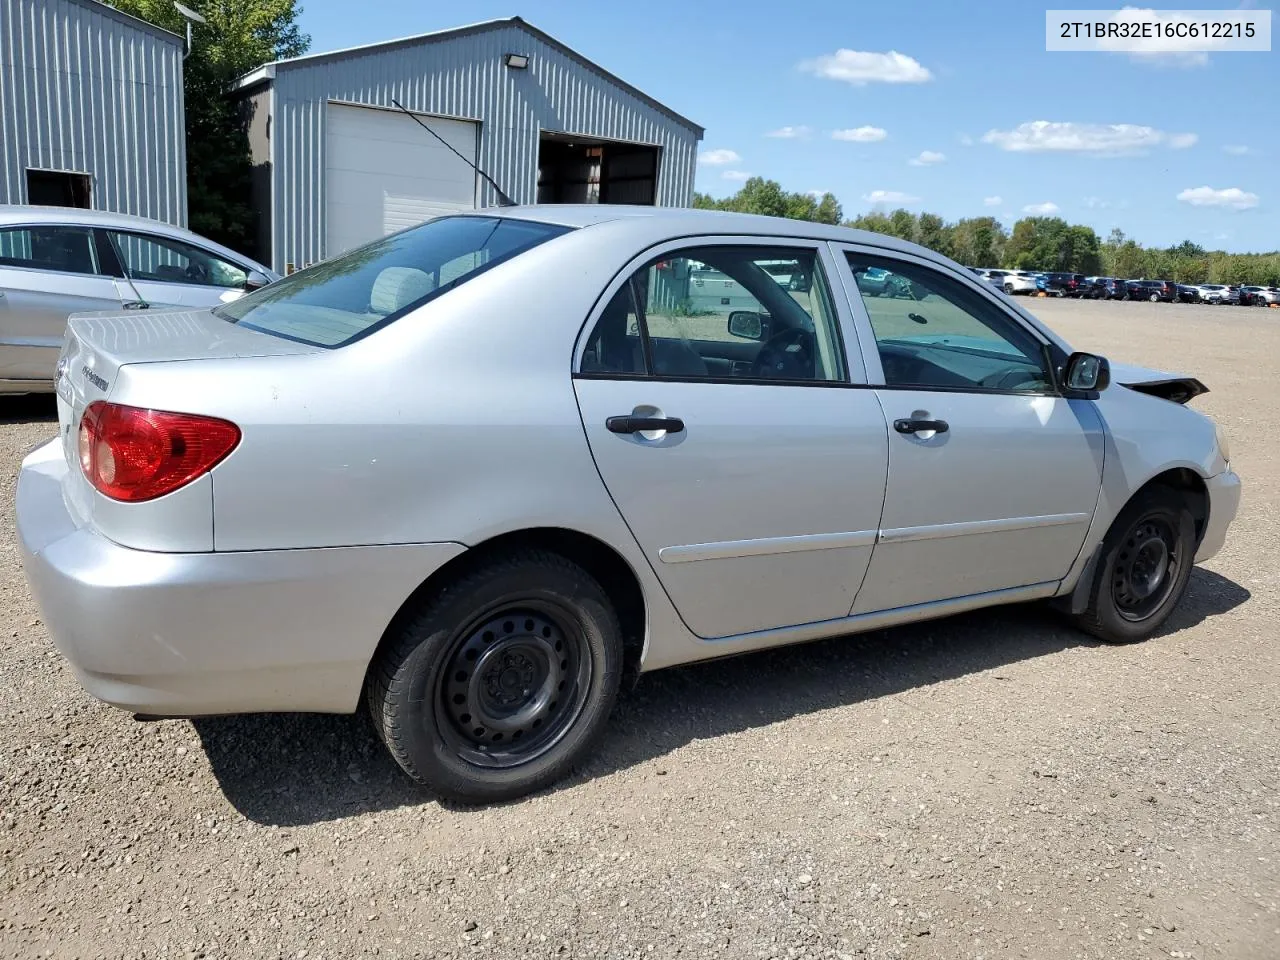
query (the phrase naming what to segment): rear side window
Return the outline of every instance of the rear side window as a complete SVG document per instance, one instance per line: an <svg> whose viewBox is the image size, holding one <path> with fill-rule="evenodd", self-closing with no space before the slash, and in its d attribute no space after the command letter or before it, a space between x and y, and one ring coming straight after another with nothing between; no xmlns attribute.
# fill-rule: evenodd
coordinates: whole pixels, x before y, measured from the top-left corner
<svg viewBox="0 0 1280 960"><path fill-rule="evenodd" d="M81 274L100 274L97 252L90 229L70 226L30 226L0 230L0 265L22 268Z"/></svg>
<svg viewBox="0 0 1280 960"><path fill-rule="evenodd" d="M498 217L454 216L439 218L380 239L286 277L214 311L225 320L283 338L326 348L340 347L369 334L488 269L568 231L569 227Z"/></svg>

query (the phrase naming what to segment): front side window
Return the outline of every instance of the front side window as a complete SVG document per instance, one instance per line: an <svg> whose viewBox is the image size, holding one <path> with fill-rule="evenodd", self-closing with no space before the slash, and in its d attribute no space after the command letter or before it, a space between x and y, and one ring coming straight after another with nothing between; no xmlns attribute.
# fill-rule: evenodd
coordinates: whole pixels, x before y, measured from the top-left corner
<svg viewBox="0 0 1280 960"><path fill-rule="evenodd" d="M887 386L901 387L1051 393L1055 387L1047 372L1042 345L1034 336L975 290L931 267L869 255L847 255L871 323ZM884 282L868 285L863 280L866 275L884 276Z"/></svg>
<svg viewBox="0 0 1280 960"><path fill-rule="evenodd" d="M663 377L827 382L844 380L844 361L830 294L814 249L725 246L690 248L657 257L631 275L606 306L587 341L580 370L590 374L650 374Z"/></svg>
<svg viewBox="0 0 1280 960"><path fill-rule="evenodd" d="M501 217L445 216L380 239L290 275L213 311L225 320L280 337L327 348L338 348L370 333L492 267L572 229L568 227Z"/></svg>
<svg viewBox="0 0 1280 960"><path fill-rule="evenodd" d="M0 265L21 268L83 274L98 274L100 270L91 229L66 226L26 226L0 230Z"/></svg>
<svg viewBox="0 0 1280 960"><path fill-rule="evenodd" d="M134 280L186 284L227 288L243 288L247 278L245 269L203 249L179 240L156 236L109 230L108 234L129 277Z"/></svg>

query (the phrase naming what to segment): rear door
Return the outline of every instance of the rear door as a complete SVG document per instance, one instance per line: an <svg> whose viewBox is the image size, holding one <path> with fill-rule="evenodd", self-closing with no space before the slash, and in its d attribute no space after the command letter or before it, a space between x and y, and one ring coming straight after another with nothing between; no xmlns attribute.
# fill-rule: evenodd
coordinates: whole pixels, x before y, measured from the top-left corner
<svg viewBox="0 0 1280 960"><path fill-rule="evenodd" d="M1091 401L1063 399L1054 386L1044 341L998 299L965 278L921 258L850 245L842 248L846 283L853 299L866 366L890 425L887 487L879 540L853 613L884 610L1061 580L1076 559L1093 516L1101 484L1104 433L1101 419ZM860 290L858 279L871 270L885 270L906 280L907 296L885 298Z"/></svg>
<svg viewBox="0 0 1280 960"><path fill-rule="evenodd" d="M69 313L120 309L121 301L112 279L107 275L91 228L67 225L28 225L0 229L0 379L51 381Z"/></svg>
<svg viewBox="0 0 1280 960"><path fill-rule="evenodd" d="M832 260L824 244L740 238L707 238L659 247L626 267L604 293L577 350L574 383L585 429L601 478L686 624L700 637L715 638L847 616L874 547L884 491L887 428L874 392L867 389L858 350L845 348L851 333L847 299L831 295Z"/></svg>

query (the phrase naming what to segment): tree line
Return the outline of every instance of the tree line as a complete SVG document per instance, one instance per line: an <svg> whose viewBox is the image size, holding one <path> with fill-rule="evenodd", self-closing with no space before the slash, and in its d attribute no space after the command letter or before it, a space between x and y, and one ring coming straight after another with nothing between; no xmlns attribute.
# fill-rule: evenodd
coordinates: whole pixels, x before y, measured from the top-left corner
<svg viewBox="0 0 1280 960"><path fill-rule="evenodd" d="M1102 241L1092 227L1069 223L1061 217L1023 217L1008 231L998 219L987 215L948 222L936 214L898 209L887 212L872 211L847 221L835 196L829 193L819 196L785 191L777 182L754 176L733 196L717 200L705 194L695 193L694 207L778 216L829 224L840 224L912 241L966 265L1118 277L1124 279L1151 278L1191 284L1204 283L1280 285L1280 253L1236 254L1209 250L1188 240L1169 248L1145 247L1116 228Z"/></svg>

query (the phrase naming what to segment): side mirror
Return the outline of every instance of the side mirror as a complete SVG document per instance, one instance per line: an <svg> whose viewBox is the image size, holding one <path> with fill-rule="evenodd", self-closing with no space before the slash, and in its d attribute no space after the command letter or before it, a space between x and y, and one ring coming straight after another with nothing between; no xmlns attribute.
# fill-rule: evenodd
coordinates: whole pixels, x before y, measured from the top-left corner
<svg viewBox="0 0 1280 960"><path fill-rule="evenodd" d="M1065 365L1063 373L1063 385L1068 396L1085 396L1091 399L1096 397L1097 393L1106 388L1110 382L1110 372L1109 363L1104 357L1082 352L1077 352L1070 355Z"/></svg>
<svg viewBox="0 0 1280 960"><path fill-rule="evenodd" d="M247 274L244 284L245 291L253 291L269 285L271 281L266 275L257 270L250 270Z"/></svg>
<svg viewBox="0 0 1280 960"><path fill-rule="evenodd" d="M762 316L756 311L733 311L728 315L727 328L729 335L741 338L758 341L764 338L764 324Z"/></svg>

